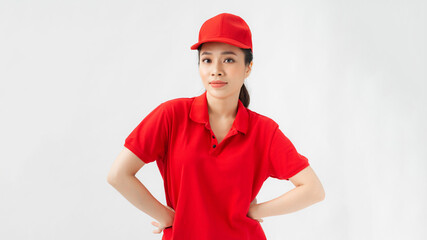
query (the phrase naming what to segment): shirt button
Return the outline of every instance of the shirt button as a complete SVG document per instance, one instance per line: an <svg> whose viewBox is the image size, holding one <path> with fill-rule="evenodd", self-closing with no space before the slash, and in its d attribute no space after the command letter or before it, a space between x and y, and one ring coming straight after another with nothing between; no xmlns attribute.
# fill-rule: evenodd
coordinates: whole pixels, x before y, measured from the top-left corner
<svg viewBox="0 0 427 240"><path fill-rule="evenodd" d="M214 148L217 146L214 144L213 147Z"/></svg>

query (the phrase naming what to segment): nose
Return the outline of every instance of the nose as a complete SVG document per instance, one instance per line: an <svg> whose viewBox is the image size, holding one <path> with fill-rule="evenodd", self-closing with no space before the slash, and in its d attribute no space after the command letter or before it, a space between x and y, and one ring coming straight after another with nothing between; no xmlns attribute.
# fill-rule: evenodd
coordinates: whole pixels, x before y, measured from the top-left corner
<svg viewBox="0 0 427 240"><path fill-rule="evenodd" d="M223 74L223 70L221 64L220 62L219 64L218 60L216 64L212 64L212 68L211 75L214 76L222 76Z"/></svg>

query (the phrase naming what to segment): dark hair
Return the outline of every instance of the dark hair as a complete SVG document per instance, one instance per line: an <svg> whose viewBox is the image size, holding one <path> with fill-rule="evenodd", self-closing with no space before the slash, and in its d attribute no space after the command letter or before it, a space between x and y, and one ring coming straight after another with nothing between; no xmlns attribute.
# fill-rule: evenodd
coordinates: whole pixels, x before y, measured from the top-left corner
<svg viewBox="0 0 427 240"><path fill-rule="evenodd" d="M241 101L246 108L248 107L250 102L250 98L249 93L244 83L241 88L239 96L239 100ZM247 66L252 62L253 58L253 54L251 49L249 49L239 48L243 51L245 58L245 66ZM198 64L200 64L200 54L201 48L203 44L200 44L198 48Z"/></svg>

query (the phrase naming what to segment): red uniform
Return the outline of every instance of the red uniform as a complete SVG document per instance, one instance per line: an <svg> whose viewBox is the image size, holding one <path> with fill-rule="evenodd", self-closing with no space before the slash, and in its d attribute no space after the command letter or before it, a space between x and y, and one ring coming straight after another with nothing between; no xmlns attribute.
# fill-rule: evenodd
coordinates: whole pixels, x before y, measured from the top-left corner
<svg viewBox="0 0 427 240"><path fill-rule="evenodd" d="M299 153L289 139L284 135L275 121L267 117L250 110L239 99L237 114L232 126L227 135L219 144L210 126L206 94L206 90L202 95L190 98L177 98L163 102L145 117L126 139L124 145L145 163L156 162L163 179L167 205L175 210L175 217L172 227L163 230L163 240L265 240L266 236L259 222L247 216L250 204L258 193L264 181L269 177L287 180L309 165L308 159Z"/></svg>

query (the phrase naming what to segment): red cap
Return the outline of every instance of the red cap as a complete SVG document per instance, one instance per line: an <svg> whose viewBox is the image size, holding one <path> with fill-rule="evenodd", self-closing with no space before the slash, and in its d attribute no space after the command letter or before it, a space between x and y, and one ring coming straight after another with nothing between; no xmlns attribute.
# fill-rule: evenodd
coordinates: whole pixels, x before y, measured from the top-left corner
<svg viewBox="0 0 427 240"><path fill-rule="evenodd" d="M199 41L195 44L191 46L191 50L196 50L200 44L207 42L221 42L233 45L242 48L247 49L249 48L253 51L252 45L251 32L249 27L247 23L240 17L236 15L228 13L221 13L209 19L203 23L199 32Z"/></svg>

